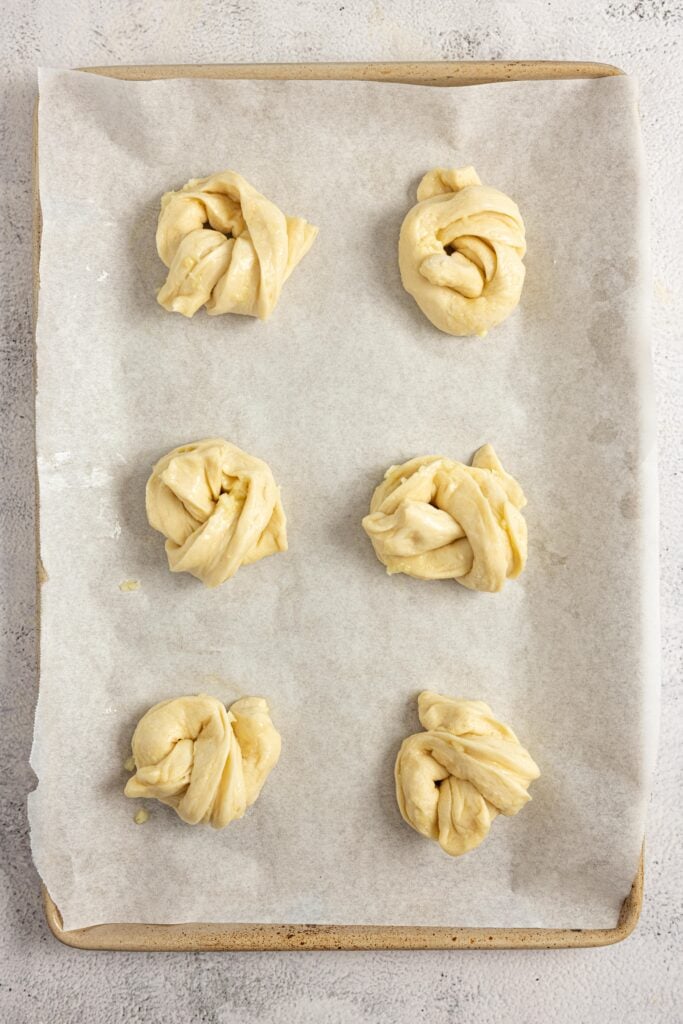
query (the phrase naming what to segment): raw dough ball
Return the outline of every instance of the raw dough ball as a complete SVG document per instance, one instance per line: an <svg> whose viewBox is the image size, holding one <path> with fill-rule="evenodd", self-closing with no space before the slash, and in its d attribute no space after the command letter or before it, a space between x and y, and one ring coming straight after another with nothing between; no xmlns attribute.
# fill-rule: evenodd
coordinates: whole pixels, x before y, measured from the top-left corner
<svg viewBox="0 0 683 1024"><path fill-rule="evenodd" d="M286 521L278 487L267 464L219 437L181 446L170 452L155 464L146 489L146 510L150 526L164 534L169 567L172 572L189 572L209 587L216 587L234 575L240 567L287 548Z"/></svg>
<svg viewBox="0 0 683 1024"><path fill-rule="evenodd" d="M420 457L389 469L372 497L370 514L363 519L363 527L372 541L375 552L390 574L403 573L422 579L455 579L465 587L482 591L500 591L507 579L516 578L524 568L527 552L527 525L519 510L527 503L520 485L504 471L491 445L486 444L475 453L471 467L439 456Z"/></svg>
<svg viewBox="0 0 683 1024"><path fill-rule="evenodd" d="M174 808L181 819L189 824L208 823L218 829L243 816L247 808L255 802L267 777L279 758L281 739L270 718L267 702L260 697L245 697L235 702L229 710L215 697L203 695L178 697L159 703L145 713L136 728L131 742L136 772L126 785L125 796L136 798L154 798Z"/></svg>
<svg viewBox="0 0 683 1024"><path fill-rule="evenodd" d="M530 799L527 788L540 774L538 767L510 729L495 719L488 705L480 701L452 699L425 690L418 698L419 719L426 731L412 735L403 741L395 765L396 796L402 816L415 830L439 843L447 854L458 856L478 846L487 837L491 822L497 814L515 815Z"/></svg>
<svg viewBox="0 0 683 1024"><path fill-rule="evenodd" d="M312 245L318 230L300 217L287 217L271 202L258 192L239 173L225 171L203 179L192 179L178 192L168 192L162 197L156 237L158 255L169 269L166 282L158 294L158 301L166 309L191 317L204 304L209 314L236 313L267 319L277 304L283 284Z"/></svg>
<svg viewBox="0 0 683 1024"><path fill-rule="evenodd" d="M424 175L417 192L418 202L405 217L399 239L399 265L403 284L432 323L446 333L458 336L485 335L489 329L503 321L517 306L524 281L525 229L518 206L508 197L494 188L482 185L472 166L450 170L438 168Z"/></svg>

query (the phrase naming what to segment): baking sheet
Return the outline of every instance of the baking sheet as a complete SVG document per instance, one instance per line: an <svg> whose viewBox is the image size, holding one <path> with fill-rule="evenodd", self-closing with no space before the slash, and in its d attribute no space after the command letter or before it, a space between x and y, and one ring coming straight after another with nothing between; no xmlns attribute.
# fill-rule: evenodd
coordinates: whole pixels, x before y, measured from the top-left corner
<svg viewBox="0 0 683 1024"><path fill-rule="evenodd" d="M41 551L50 581L43 586L41 692L33 760L40 782L30 808L35 859L69 929L102 921L266 921L564 927L613 927L636 870L653 739L656 686L654 467L645 325L642 176L633 84L625 79L487 86L453 91L360 83L114 82L69 72L44 72L41 78L40 186L44 221L38 342L38 445L41 494ZM373 487L388 464L430 449L463 458L488 439L528 492L531 559L525 575L501 595L471 595L455 585L386 577L359 526ZM273 321L171 317L157 306L152 295L165 276L153 248L159 193L224 165L237 168L286 210L320 225L320 238L288 283ZM484 180L511 193L525 215L530 248L523 307L485 342L448 339L431 329L401 289L394 255L398 227L424 169L472 161ZM265 694L284 739L283 758L251 814L222 833L189 829L160 807L143 828L132 825L133 804L120 797L128 741L138 715L155 700L203 688L231 700L245 691ZM404 826L394 804L391 767L400 739L416 727L414 696L424 686L486 699L516 729L544 770L531 803L517 819L497 822L478 853L453 861ZM146 526L143 494L150 463L173 444L219 432L269 461L281 485L290 523L290 552L246 569L217 593L166 572L161 539ZM142 588L123 594L117 584L134 576Z"/></svg>

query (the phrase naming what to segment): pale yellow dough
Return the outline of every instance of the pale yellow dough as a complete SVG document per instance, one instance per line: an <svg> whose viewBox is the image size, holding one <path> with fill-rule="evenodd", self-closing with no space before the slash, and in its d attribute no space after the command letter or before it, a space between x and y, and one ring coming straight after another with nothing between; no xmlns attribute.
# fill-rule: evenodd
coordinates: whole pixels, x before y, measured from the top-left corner
<svg viewBox="0 0 683 1024"><path fill-rule="evenodd" d="M159 703L146 712L136 727L132 740L132 749L136 772L126 784L125 796L136 798L154 798L172 807L183 821L189 824L207 823L218 829L243 816L247 808L256 801L263 785L280 756L281 740L271 721L267 701L258 697L246 697L237 701L227 710L224 704L213 696L201 695L181 697Z"/></svg>
<svg viewBox="0 0 683 1024"><path fill-rule="evenodd" d="M448 855L459 856L478 846L488 835L491 823L497 814L514 815L531 799L527 791L530 783L541 775L538 767L510 729L495 719L491 710L485 702L450 698L425 690L418 697L418 711L420 722L426 731L412 735L403 741L395 765L396 796L402 817L419 833L438 842Z"/></svg>
<svg viewBox="0 0 683 1024"><path fill-rule="evenodd" d="M169 568L173 572L189 572L209 587L216 587L232 577L242 567L274 553L287 550L286 521L278 487L267 464L219 437L177 447L155 464L146 489L146 509L149 524L165 536Z"/></svg>
<svg viewBox="0 0 683 1024"><path fill-rule="evenodd" d="M525 229L519 209L512 199L496 189L482 185L474 167L454 169L437 168L424 176L417 191L418 202L405 217L399 238L399 265L403 284L432 323L443 332L457 336L484 336L490 328L502 322L517 306L524 281Z"/></svg>
<svg viewBox="0 0 683 1024"><path fill-rule="evenodd" d="M455 579L467 588L482 591L500 591L507 579L515 579L525 566L527 554L527 525L520 511L527 502L519 484L505 472L490 444L477 450L470 467L440 456L418 457L402 465L391 467L373 494L370 514L363 519L363 527L370 538L377 556L390 574L403 573L422 579Z"/></svg>
<svg viewBox="0 0 683 1024"><path fill-rule="evenodd" d="M285 216L276 205L258 192L240 175L232 171L226 171L201 179L193 179L177 192L168 192L162 197L156 237L157 252L169 271L166 282L156 297L165 309L191 317L203 304L210 315L233 313L267 319L277 304L283 284L313 244L318 229L301 218Z"/></svg>

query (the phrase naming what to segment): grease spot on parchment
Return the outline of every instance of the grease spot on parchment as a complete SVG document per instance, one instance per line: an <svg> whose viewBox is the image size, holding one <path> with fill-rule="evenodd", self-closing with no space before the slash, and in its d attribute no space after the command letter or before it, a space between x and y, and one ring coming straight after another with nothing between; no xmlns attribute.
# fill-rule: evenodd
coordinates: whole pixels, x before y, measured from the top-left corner
<svg viewBox="0 0 683 1024"><path fill-rule="evenodd" d="M637 492L629 492L622 497L619 505L620 511L623 518L629 520L638 519L640 515L640 502Z"/></svg>
<svg viewBox="0 0 683 1024"><path fill-rule="evenodd" d="M608 444L616 440L618 433L618 429L615 423L609 419L603 419L598 422L589 435L589 440L598 444Z"/></svg>
<svg viewBox="0 0 683 1024"><path fill-rule="evenodd" d="M569 555L557 551L547 546L544 542L537 539L535 544L534 555L540 559L541 563L547 566L558 567L565 567L568 561Z"/></svg>

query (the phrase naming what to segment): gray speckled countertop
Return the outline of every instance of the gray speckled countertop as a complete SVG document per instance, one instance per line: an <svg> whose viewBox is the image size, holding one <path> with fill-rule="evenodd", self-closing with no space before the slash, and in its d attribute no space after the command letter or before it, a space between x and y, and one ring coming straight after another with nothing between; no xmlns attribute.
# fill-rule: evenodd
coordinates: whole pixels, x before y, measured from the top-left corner
<svg viewBox="0 0 683 1024"><path fill-rule="evenodd" d="M649 1024L683 1022L682 923L683 846L681 653L683 646L681 555L683 372L681 275L683 271L683 140L681 132L683 13L682 0L520 0L516 4L486 0L372 0L320 4L315 0L161 0L153 5L134 0L6 0L0 37L2 210L2 283L0 358L0 469L0 581L3 741L0 747L0 873L0 1022L119 1024L258 1022L388 1022L523 1021L527 1024L585 1021ZM663 691L661 745L648 822L645 906L637 932L622 945L598 950L522 952L235 954L229 955L78 953L58 944L48 932L39 903L39 881L30 859L24 798L35 782L28 764L37 684L35 643L33 425L31 308L31 119L38 65L71 66L137 63L199 63L318 60L495 59L596 59L616 64L640 79L643 128L651 178L654 271L653 338L660 446Z"/></svg>

